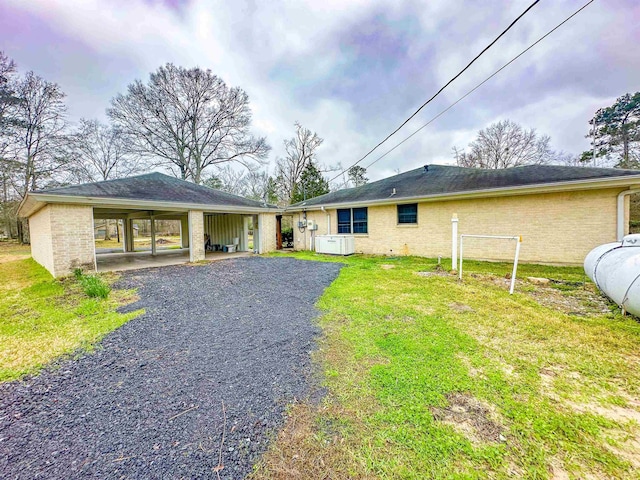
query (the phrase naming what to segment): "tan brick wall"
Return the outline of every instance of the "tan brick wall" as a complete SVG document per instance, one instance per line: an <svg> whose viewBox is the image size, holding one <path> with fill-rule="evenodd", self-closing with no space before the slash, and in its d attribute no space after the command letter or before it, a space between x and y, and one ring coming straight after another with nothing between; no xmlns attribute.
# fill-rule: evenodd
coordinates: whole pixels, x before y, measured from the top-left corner
<svg viewBox="0 0 640 480"><path fill-rule="evenodd" d="M95 271L95 252L93 226L93 209L89 206L53 204L46 206L29 218L29 222L31 234L31 248L33 258L51 272L54 278L71 274L75 268L81 268L86 271Z"/></svg>
<svg viewBox="0 0 640 480"><path fill-rule="evenodd" d="M522 235L521 258L522 262L561 263L580 264L591 249L600 244L615 241L616 231L616 198L621 189L600 190L528 195L504 197L419 203L418 208L418 225L397 225L397 205L368 207L368 235L355 235L357 252L372 254L403 255L451 258L451 216L456 213L459 219L459 234ZM465 257L492 260L512 260L516 243L506 241L474 239L465 241ZM302 235L294 225L294 249L310 249L310 234L308 229ZM307 212L307 219L313 219L320 225L317 234L327 234L325 212ZM331 214L331 233L337 233L336 209L327 211ZM297 216L293 223L297 226Z"/></svg>
<svg viewBox="0 0 640 480"><path fill-rule="evenodd" d="M204 212L200 211L190 210L188 213L190 244L190 261L193 262L200 261L205 259L204 238L205 231L204 224Z"/></svg>
<svg viewBox="0 0 640 480"><path fill-rule="evenodd" d="M258 214L259 234L259 253L266 253L275 251L277 246L276 243L276 215L272 213Z"/></svg>
<svg viewBox="0 0 640 480"><path fill-rule="evenodd" d="M51 209L51 234L53 242L54 276L58 277L71 274L75 268L80 268L86 271L95 271L95 254L93 210L92 206L52 204Z"/></svg>
<svg viewBox="0 0 640 480"><path fill-rule="evenodd" d="M54 271L53 248L51 233L51 207L47 205L34 214L29 219L29 225L31 248L31 253L34 260L44 267L53 275Z"/></svg>

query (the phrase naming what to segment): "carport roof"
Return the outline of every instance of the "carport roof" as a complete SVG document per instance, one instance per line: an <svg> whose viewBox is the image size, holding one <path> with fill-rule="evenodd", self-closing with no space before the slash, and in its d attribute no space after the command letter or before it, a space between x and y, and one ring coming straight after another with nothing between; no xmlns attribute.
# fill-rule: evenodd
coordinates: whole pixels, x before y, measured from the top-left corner
<svg viewBox="0 0 640 480"><path fill-rule="evenodd" d="M478 195L495 195L528 190L543 190L551 188L558 190L614 186L640 183L640 170L629 170L609 168L597 168L551 165L532 165L495 170L476 168L469 168L447 165L425 165L425 166L355 188L339 190L295 204L288 208L294 210L335 205L363 205L375 203L393 203L421 199Z"/></svg>
<svg viewBox="0 0 640 480"><path fill-rule="evenodd" d="M27 216L36 210L34 203L49 203L66 200L70 200L74 203L99 204L112 203L120 205L128 202L135 208L139 204L146 207L168 205L178 205L193 208L200 206L204 209L211 206L226 207L234 211L246 210L255 211L277 209L275 206L199 185L160 173L155 172L147 174L131 177L30 192L21 206L21 215Z"/></svg>

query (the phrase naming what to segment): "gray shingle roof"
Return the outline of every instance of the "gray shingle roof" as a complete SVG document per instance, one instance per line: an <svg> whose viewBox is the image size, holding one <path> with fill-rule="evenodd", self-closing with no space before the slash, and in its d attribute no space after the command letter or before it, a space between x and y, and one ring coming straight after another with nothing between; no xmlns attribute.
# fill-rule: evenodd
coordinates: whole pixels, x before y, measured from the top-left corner
<svg viewBox="0 0 640 480"><path fill-rule="evenodd" d="M292 205L292 207L305 207L346 203L356 203L390 199L395 188L395 199L459 193L479 190L507 188L558 183L574 181L614 178L633 176L635 180L640 180L640 170L633 170L545 165L533 165L497 170L440 165L429 165L361 186L333 192Z"/></svg>
<svg viewBox="0 0 640 480"><path fill-rule="evenodd" d="M264 203L192 183L163 174L155 172L147 174L125 178L71 186L38 191L32 193L54 195L103 198L110 199L126 199L142 201L154 201L189 204L216 205L257 208L265 208Z"/></svg>

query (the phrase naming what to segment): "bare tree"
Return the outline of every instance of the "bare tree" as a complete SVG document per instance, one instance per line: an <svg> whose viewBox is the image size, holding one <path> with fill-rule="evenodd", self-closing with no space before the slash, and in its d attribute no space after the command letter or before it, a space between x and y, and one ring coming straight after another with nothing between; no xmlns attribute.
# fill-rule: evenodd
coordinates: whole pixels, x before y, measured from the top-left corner
<svg viewBox="0 0 640 480"><path fill-rule="evenodd" d="M14 90L14 80L16 68L15 62L5 55L4 52L0 51L0 179L2 190L2 201L3 205L9 201L10 189L10 178L13 176L16 164L8 154L8 146L15 140L11 134L11 128L15 123L15 119L11 111L17 103L17 99Z"/></svg>
<svg viewBox="0 0 640 480"><path fill-rule="evenodd" d="M315 132L303 127L300 123L295 122L296 134L293 138L284 141L286 156L276 161L276 179L283 199L290 203L294 193L296 186L300 181L302 174L306 167L314 161L316 156L316 149L323 143L323 139L318 136Z"/></svg>
<svg viewBox="0 0 640 480"><path fill-rule="evenodd" d="M240 88L229 88L224 82L210 71L197 68L187 69L169 64L152 73L146 86L139 79L130 85L125 95L119 94L112 101L108 114L117 126L132 138L133 151L169 166L180 178L202 183L204 170L213 165L235 162L248 166L265 159L270 149L264 138L256 138L250 134L251 113L247 94Z"/></svg>
<svg viewBox="0 0 640 480"><path fill-rule="evenodd" d="M230 165L225 165L216 169L215 173L204 180L204 185L236 195L245 196L246 192L246 175L245 171L239 169L235 169Z"/></svg>
<svg viewBox="0 0 640 480"><path fill-rule="evenodd" d="M8 111L16 102L13 90L13 80L16 70L16 63L3 53L5 52L0 51L0 129L6 120L6 114Z"/></svg>
<svg viewBox="0 0 640 480"><path fill-rule="evenodd" d="M65 95L57 84L46 81L29 71L22 80L17 83L15 93L18 101L13 110L15 120L12 129L12 143L9 148L18 171L13 185L21 199L29 191L44 187L60 171L60 167L65 161L61 150L67 140L65 133L66 124L65 120L66 108L64 101Z"/></svg>
<svg viewBox="0 0 640 480"><path fill-rule="evenodd" d="M553 162L554 154L550 147L550 137L546 135L538 135L534 129L525 129L520 125L510 120L504 120L492 124L478 132L476 139L470 143L468 151L461 151L454 147L454 157L459 166L492 169L499 169L532 164L543 164Z"/></svg>
<svg viewBox="0 0 640 480"><path fill-rule="evenodd" d="M70 169L77 181L86 182L92 182L126 177L138 172L140 167L139 158L130 153L123 132L116 127L103 124L96 120L81 119L77 132L72 137L71 143L72 157Z"/></svg>

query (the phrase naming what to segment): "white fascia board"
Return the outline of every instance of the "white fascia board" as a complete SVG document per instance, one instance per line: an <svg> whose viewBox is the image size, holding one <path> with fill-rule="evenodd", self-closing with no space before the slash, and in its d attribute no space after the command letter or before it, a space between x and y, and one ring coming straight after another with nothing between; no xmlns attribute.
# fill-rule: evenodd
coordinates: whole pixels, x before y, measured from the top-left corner
<svg viewBox="0 0 640 480"><path fill-rule="evenodd" d="M81 204L104 208L123 208L135 210L157 210L182 212L190 210L197 210L209 212L224 213L252 214L269 213L277 213L282 211L281 209L265 207L248 207L224 205L214 205L156 201L141 201L128 199L112 198L90 197L33 193L29 193L27 197L36 202L44 204L50 203ZM24 212L30 215L35 212Z"/></svg>
<svg viewBox="0 0 640 480"><path fill-rule="evenodd" d="M546 184L540 184L521 186L467 191L408 197L399 197L393 196L383 199L353 202L329 203L318 204L307 206L301 205L293 208L287 207L286 212L296 212L314 210L320 210L324 208L355 208L369 206L380 206L407 203L417 203L493 197L524 195L543 193L553 193L557 192L613 188L630 188L634 185L640 185L640 175L636 176L630 176L613 179L599 179L579 180Z"/></svg>

